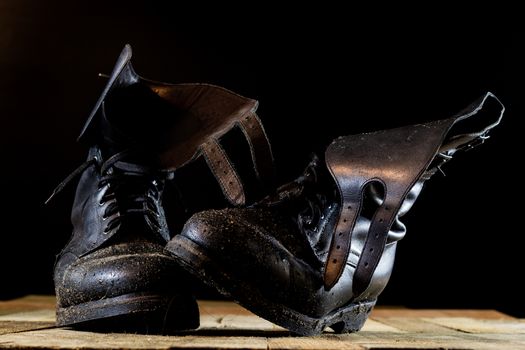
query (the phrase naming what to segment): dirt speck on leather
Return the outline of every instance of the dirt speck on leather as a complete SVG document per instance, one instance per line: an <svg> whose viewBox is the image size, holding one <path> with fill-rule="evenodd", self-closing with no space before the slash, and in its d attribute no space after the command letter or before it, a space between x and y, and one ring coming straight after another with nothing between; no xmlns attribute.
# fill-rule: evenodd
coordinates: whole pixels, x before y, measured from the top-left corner
<svg viewBox="0 0 525 350"><path fill-rule="evenodd" d="M181 234L173 238L167 247L187 270L260 316L300 334L307 335L319 334L328 326L337 332L355 332L362 327L380 294L385 287L392 271L397 242L404 237L406 230L400 219L411 208L422 189L422 184L434 174L437 167L450 160L457 151L467 148L485 138L488 131L498 123L503 112L496 116L496 122L479 131L458 135L450 131L454 122L474 116L488 98L495 97L489 93L459 115L437 122L338 138L327 149L324 163L314 158L301 177L286 185L253 207L204 211L193 216L186 224Z"/></svg>

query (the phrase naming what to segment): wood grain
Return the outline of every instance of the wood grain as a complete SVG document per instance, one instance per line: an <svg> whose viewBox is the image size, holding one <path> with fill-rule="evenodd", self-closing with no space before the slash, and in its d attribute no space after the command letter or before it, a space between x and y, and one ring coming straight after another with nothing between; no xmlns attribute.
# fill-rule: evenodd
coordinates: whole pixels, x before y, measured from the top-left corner
<svg viewBox="0 0 525 350"><path fill-rule="evenodd" d="M54 327L54 317L55 299L49 296L28 296L16 300L0 302L0 348L57 349L261 349L394 349L525 349L525 322L493 310L417 310L401 308L376 308L362 330L354 334L335 334L329 330L320 336L312 337L296 337L286 330L258 317L236 304L223 301L200 301L201 326L198 330L185 332L175 336L167 336L113 333L96 333Z"/></svg>

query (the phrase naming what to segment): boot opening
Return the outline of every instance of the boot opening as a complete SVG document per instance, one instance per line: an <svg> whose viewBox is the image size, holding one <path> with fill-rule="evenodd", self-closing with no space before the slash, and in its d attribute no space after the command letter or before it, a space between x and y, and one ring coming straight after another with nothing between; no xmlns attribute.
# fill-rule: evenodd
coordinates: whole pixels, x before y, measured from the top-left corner
<svg viewBox="0 0 525 350"><path fill-rule="evenodd" d="M111 94L106 100L103 107L105 116L112 130L106 130L105 137L110 139L113 144L117 144L123 147L128 147L136 145L142 148L155 149L163 148L163 145L167 143L167 132L175 123L181 117L182 111L175 106L162 99L147 86L140 83L136 83L126 87L113 90Z"/></svg>
<svg viewBox="0 0 525 350"><path fill-rule="evenodd" d="M474 143L478 141L481 143L486 137L487 132L499 123L505 109L499 100L489 93L486 96L484 101L480 104L474 109L471 105L465 110L458 114L459 118L457 122L452 127L448 132L445 140L439 151L441 153L451 151L453 152L457 149L467 144L472 147ZM489 95L495 98L488 99Z"/></svg>

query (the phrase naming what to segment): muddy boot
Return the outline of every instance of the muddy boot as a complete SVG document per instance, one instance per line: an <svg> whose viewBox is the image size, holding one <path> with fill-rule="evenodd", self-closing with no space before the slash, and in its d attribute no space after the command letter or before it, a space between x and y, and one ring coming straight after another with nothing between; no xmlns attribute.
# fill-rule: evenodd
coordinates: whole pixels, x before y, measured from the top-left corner
<svg viewBox="0 0 525 350"><path fill-rule="evenodd" d="M199 324L197 303L187 289L187 279L177 266L173 258L165 253L163 246L170 237L162 204L163 189L167 174L147 167L142 164L128 161L126 153L118 153L107 159L103 157L99 148L93 146L78 185L72 211L71 219L74 227L71 240L62 251L55 267L55 287L57 298L57 325L83 327L93 329L133 331L155 333L169 333L176 330L197 328Z"/></svg>
<svg viewBox="0 0 525 350"><path fill-rule="evenodd" d="M295 181L281 187L276 193L250 208L238 209L210 210L196 214L186 223L182 233L171 240L167 247L185 269L258 315L301 335L315 335L330 327L336 332L355 332L361 328L389 279L393 267L396 244L405 234L405 225L399 220L412 206L426 181L459 151L472 148L485 140L490 129L499 123L504 108L495 97L489 93L457 116L443 120L389 130L337 138L326 150L323 162L315 157L302 176ZM490 101L497 107L497 120L477 132L464 132L461 128L477 128L470 123L478 121L473 117Z"/></svg>
<svg viewBox="0 0 525 350"><path fill-rule="evenodd" d="M55 268L54 278L57 300L57 325L82 328L132 332L165 333L199 327L199 316L197 304L189 289L187 275L164 248L172 236L165 215L163 195L168 180L173 181L174 173L200 160L208 166L208 171L230 205L244 205L246 201L245 189L233 163L221 145L221 137L236 127L248 142L255 176L261 179L271 172L273 160L266 135L255 112L258 102L240 96L220 87L203 84L184 84L176 85L146 80L137 75L131 65L131 47L125 46L102 94L88 119L79 139L90 146L88 159L56 189L53 196L75 177L80 176L71 216L73 227L72 238L59 255ZM185 208L186 215L192 215L191 209Z"/></svg>
<svg viewBox="0 0 525 350"><path fill-rule="evenodd" d="M196 301L188 289L186 276L163 248L167 241L171 238L163 208L162 198L166 180L173 175L161 167L156 159L157 145L152 142L156 125L165 121L162 114L178 112L157 99L147 88L137 83L139 79L128 62L132 52L126 48L119 59L108 84L93 111L81 136L91 146L87 161L59 186L57 192L76 176L80 176L71 215L73 227L72 237L60 254L55 267L54 278L57 301L57 325L95 330L155 333L170 333L177 330L198 328L199 314ZM146 121L142 114L151 112ZM145 148L144 141L154 146ZM144 129L144 138L138 133Z"/></svg>

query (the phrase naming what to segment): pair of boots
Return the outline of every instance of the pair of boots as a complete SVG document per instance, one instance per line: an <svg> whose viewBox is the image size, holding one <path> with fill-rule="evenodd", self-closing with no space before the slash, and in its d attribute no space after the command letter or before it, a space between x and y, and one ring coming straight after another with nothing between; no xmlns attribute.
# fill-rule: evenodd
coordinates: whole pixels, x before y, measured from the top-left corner
<svg viewBox="0 0 525 350"><path fill-rule="evenodd" d="M429 123L358 135L339 137L328 146L323 157L314 157L301 176L277 189L273 187L272 153L264 130L255 112L258 103L218 87L202 84L173 85L146 80L137 75L130 64L131 50L127 45L118 60L107 85L79 137L92 145L87 161L57 188L56 193L75 177L80 176L72 211L73 235L57 260L54 277L57 299L57 325L163 333L197 328L199 324L198 306L188 287L190 275L195 276L260 316L301 335L318 334L329 326L336 332L355 332L362 327L391 274L397 242L405 235L405 227L400 219L412 206L427 180L457 153L483 143L489 131L500 122L504 109L495 96L489 93L454 117ZM490 100L495 101L498 108L495 120L473 132L470 121ZM190 167L189 175L202 180L202 189L186 188L180 174ZM164 188L172 186L176 191L180 210L166 208L169 198L163 198ZM177 214L185 223L182 229L166 219L165 209ZM211 201L220 190L228 202Z"/></svg>

